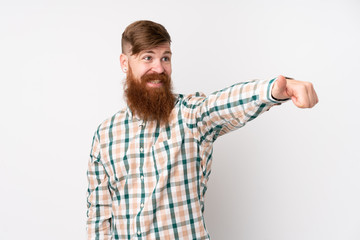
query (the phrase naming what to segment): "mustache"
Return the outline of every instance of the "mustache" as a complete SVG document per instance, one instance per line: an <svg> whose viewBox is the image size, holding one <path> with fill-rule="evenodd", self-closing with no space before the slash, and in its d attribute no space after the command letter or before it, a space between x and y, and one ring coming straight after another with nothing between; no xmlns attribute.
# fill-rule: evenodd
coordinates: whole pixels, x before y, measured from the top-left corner
<svg viewBox="0 0 360 240"><path fill-rule="evenodd" d="M141 82L145 82L144 83L156 80L161 80L159 81L167 83L170 82L170 77L165 73L149 73L151 74L147 74L141 77Z"/></svg>

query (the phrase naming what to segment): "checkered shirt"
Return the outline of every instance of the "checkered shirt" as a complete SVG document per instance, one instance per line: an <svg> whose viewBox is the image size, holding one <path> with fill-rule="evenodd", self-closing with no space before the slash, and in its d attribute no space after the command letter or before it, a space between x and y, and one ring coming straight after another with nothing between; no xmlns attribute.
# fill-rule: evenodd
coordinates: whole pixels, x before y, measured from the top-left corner
<svg viewBox="0 0 360 240"><path fill-rule="evenodd" d="M132 114L128 108L120 111L102 123L94 134L88 165L87 218L88 239L210 239L204 220L204 198L211 169L213 146L214 141L221 135L244 126L246 122L252 120L272 106L281 103L271 97L271 88L275 79L268 81L262 81L256 80L237 84L206 96L199 93L185 96L177 94L175 106L171 113L169 125L160 126L154 121L143 121Z"/></svg>

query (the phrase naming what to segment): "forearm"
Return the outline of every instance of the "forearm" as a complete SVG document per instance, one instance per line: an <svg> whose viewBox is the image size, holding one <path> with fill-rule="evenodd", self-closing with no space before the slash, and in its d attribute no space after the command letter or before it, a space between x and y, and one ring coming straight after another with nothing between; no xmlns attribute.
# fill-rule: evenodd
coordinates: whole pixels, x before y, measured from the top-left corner
<svg viewBox="0 0 360 240"><path fill-rule="evenodd" d="M275 79L268 81L264 81L256 80L248 82L234 84L234 85L209 95L208 97L204 99L198 119L202 120L198 124L202 132L206 132L213 131L212 135L216 138L218 136L239 128L243 126L248 122L258 117L262 113L270 109L273 106L284 102L275 100L271 95L271 90Z"/></svg>

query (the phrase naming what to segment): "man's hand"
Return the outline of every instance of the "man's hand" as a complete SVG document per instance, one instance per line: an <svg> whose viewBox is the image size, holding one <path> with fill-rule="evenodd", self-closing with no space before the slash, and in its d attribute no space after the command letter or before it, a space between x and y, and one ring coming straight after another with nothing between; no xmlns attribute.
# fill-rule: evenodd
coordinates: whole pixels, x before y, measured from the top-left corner
<svg viewBox="0 0 360 240"><path fill-rule="evenodd" d="M273 86L271 94L273 98L280 100L291 98L291 99L296 106L300 108L311 108L318 103L318 98L316 93L313 87L312 83L308 82L299 81L291 79L287 79L283 76L280 75L276 80Z"/></svg>

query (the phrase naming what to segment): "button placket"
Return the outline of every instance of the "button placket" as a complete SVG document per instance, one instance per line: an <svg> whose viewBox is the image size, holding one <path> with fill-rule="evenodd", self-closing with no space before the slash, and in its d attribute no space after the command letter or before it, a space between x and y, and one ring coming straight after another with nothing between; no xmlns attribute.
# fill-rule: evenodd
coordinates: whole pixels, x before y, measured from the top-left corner
<svg viewBox="0 0 360 240"><path fill-rule="evenodd" d="M136 218L137 236L138 237L142 237L141 230L142 227L141 224L142 211L144 207L145 189L145 185L142 177L144 176L143 172L145 157L145 136L145 123L146 122L142 121L139 124L140 129L139 138L139 153L140 151L139 158L140 162L139 169L139 174L141 181L140 180L141 186L141 191L139 192L141 197L137 199L140 207Z"/></svg>

